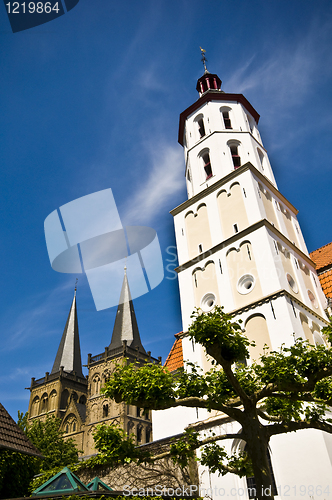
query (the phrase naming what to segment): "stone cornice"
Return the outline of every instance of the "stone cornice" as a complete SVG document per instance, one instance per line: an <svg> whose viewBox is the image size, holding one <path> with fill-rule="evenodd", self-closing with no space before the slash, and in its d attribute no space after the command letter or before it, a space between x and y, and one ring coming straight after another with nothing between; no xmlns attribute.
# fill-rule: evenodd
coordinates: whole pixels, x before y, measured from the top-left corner
<svg viewBox="0 0 332 500"><path fill-rule="evenodd" d="M203 190L170 211L170 213L174 216L180 213L184 210L190 207L211 193L217 190L225 184L231 181L239 176L243 173L249 170L277 197L297 216L298 211L279 191L273 184L269 179L262 174L249 162L233 171L221 179Z"/></svg>
<svg viewBox="0 0 332 500"><path fill-rule="evenodd" d="M193 258L174 269L178 273L189 268L220 250L227 247L262 227L265 227L286 244L288 248L290 248L311 266L315 269L316 267L315 263L311 260L309 256L304 253L297 247L285 236L274 226L268 221L266 219L262 219L254 224L239 232L233 235L229 238L225 240L206 251Z"/></svg>

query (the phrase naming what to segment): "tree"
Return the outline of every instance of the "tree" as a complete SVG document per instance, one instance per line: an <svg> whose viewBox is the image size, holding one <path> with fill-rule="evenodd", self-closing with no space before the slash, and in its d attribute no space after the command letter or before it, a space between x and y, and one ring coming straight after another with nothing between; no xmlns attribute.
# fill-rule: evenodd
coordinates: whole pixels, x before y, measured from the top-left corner
<svg viewBox="0 0 332 500"><path fill-rule="evenodd" d="M72 438L66 440L63 438L64 432L60 430L61 420L52 416L47 415L45 421L35 420L30 424L28 422L28 413L24 414L18 411L18 424L30 440L41 453L44 457L41 463L41 470L47 470L59 466L63 467L78 461L78 451L75 443Z"/></svg>
<svg viewBox="0 0 332 500"><path fill-rule="evenodd" d="M40 458L27 455L18 452L2 449L4 450L0 450L0 498L14 498L21 497L28 494L28 490L29 484L34 475L38 473L40 466Z"/></svg>
<svg viewBox="0 0 332 500"><path fill-rule="evenodd" d="M28 424L28 415L18 411L18 425L25 433L30 440L42 454L44 458L35 457L22 454L14 451L0 450L0 498L9 498L22 497L29 494L29 485L35 475L57 467L61 468L78 461L78 451L73 439L63 440L63 433L60 429L61 420L50 416L46 417L45 421L34 420L32 424Z"/></svg>
<svg viewBox="0 0 332 500"><path fill-rule="evenodd" d="M202 448L200 462L214 472L224 475L229 472L241 475L254 475L257 488L256 496L259 500L273 497L272 482L267 455L268 445L272 436L309 428L313 428L332 433L331 421L325 417L328 406L332 404L332 350L324 345L313 346L301 339L294 339L294 344L289 347L281 346L280 350L271 352L266 349L258 361L246 367L244 361L249 358L249 341L244 334L240 322L235 322L230 315L224 313L222 307L215 307L211 313L202 313L199 309L193 314L194 320L188 331L189 337L203 346L213 361L214 367L205 374L191 363L175 377L160 365L149 364L139 367L132 364L118 365L103 389L104 394L118 402L122 401L146 409L157 410L179 406L203 408L222 412L240 424L240 433L233 434L201 436L189 428L181 439L171 445L169 453L180 466L193 456L197 448ZM245 450L229 457L223 446L217 443L227 439L241 439L245 444ZM332 323L322 330L328 341L332 342ZM150 459L161 458L164 454Z"/></svg>

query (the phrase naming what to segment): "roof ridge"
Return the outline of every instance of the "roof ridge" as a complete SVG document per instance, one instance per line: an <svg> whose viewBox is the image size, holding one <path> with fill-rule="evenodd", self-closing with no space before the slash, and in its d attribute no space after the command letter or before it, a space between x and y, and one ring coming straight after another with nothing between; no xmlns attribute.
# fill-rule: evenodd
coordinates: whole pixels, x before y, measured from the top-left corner
<svg viewBox="0 0 332 500"><path fill-rule="evenodd" d="M328 243L322 246L317 249L312 251L313 252L309 252L309 255L311 255L311 254L320 250L330 245L332 245L332 242Z"/></svg>

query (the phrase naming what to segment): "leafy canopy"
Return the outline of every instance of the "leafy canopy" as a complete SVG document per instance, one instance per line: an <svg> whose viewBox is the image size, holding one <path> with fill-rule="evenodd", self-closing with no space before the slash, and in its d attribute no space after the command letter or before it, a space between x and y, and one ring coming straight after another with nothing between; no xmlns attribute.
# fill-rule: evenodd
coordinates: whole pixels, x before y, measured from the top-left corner
<svg viewBox="0 0 332 500"><path fill-rule="evenodd" d="M203 313L198 309L193 315L193 322L188 331L189 337L203 346L214 364L213 368L205 373L191 363L187 363L186 368L178 370L175 377L160 365L148 364L142 367L134 364L118 365L102 390L107 397L150 410L157 410L179 406L203 408L218 411L238 422L240 430L237 434L214 435L212 431L204 436L191 427L184 433L183 437L171 446L168 454L182 467L194 454L196 449L202 447L201 463L208 466L212 472L223 474L230 472L240 475L254 474L258 489L269 487L272 481L267 458L267 448L271 436L307 428L313 428L332 433L331 421L326 417L329 406L332 402L332 350L324 345L313 346L301 339L295 339L289 347L283 346L277 351L269 352L266 348L261 358L246 367L244 360L249 358L249 346L255 344L249 342L242 329L241 323L233 320L232 316L224 313L223 308L216 306L212 312ZM241 447L242 451L229 456L220 444L225 439L241 439L246 446ZM332 342L332 323L322 330L327 341ZM165 453L154 458L161 458Z"/></svg>

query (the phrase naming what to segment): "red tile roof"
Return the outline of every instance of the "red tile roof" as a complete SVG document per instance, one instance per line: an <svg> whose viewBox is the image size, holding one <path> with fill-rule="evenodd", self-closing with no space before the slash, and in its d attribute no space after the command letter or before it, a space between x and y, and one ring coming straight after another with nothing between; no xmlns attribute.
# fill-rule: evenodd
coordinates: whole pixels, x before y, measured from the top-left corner
<svg viewBox="0 0 332 500"><path fill-rule="evenodd" d="M324 272L318 276L324 293L327 297L332 299L332 270L327 270L329 271Z"/></svg>
<svg viewBox="0 0 332 500"><path fill-rule="evenodd" d="M0 447L5 449L10 450L29 455L38 456L42 457L42 455L34 446L8 413L0 402Z"/></svg>
<svg viewBox="0 0 332 500"><path fill-rule="evenodd" d="M317 272L321 269L332 265L332 242L310 253L310 255L311 259L315 262L316 266Z"/></svg>
<svg viewBox="0 0 332 500"><path fill-rule="evenodd" d="M182 343L182 339L177 336L180 334L175 334L176 339L173 345L164 365L171 373L179 368L183 367L183 356Z"/></svg>

